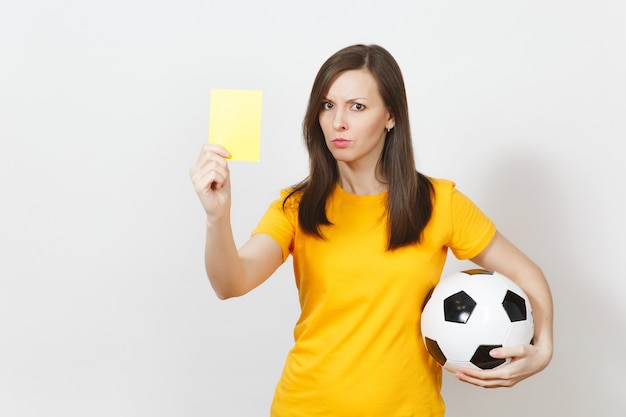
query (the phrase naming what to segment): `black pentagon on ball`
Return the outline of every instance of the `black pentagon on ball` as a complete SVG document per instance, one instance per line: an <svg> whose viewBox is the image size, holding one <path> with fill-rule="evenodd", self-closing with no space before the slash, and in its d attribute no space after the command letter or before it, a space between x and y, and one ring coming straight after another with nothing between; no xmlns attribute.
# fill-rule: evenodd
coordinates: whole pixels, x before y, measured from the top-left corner
<svg viewBox="0 0 626 417"><path fill-rule="evenodd" d="M446 298L443 303L444 305L444 317L447 322L466 323L473 311L477 303L468 294L463 291L461 291Z"/></svg>
<svg viewBox="0 0 626 417"><path fill-rule="evenodd" d="M504 363L505 363L505 359L500 359L494 358L488 354L492 349L502 347L502 345L480 345L476 350L470 361L474 365L481 369L492 369Z"/></svg>
<svg viewBox="0 0 626 417"><path fill-rule="evenodd" d="M427 350L434 359L442 366L446 363L447 359L436 341L429 338L425 336L425 343Z"/></svg>
<svg viewBox="0 0 626 417"><path fill-rule="evenodd" d="M527 319L527 313L525 301L521 296L512 291L508 290L506 294L502 303L504 309L512 322L522 321Z"/></svg>
<svg viewBox="0 0 626 417"><path fill-rule="evenodd" d="M493 275L494 272L483 269L471 269L462 271L464 273L468 275Z"/></svg>

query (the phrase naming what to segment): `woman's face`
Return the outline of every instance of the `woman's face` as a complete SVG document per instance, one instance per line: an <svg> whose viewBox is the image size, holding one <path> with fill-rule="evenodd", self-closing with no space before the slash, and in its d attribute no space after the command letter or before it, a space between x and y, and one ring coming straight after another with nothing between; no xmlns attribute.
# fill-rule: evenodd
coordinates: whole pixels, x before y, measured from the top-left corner
<svg viewBox="0 0 626 417"><path fill-rule="evenodd" d="M337 161L352 164L372 164L376 166L383 148L387 129L391 129L394 125L394 120L385 105L379 93L377 82L368 70L351 70L342 73L333 81L323 101L319 116L319 122L323 132L327 146Z"/></svg>

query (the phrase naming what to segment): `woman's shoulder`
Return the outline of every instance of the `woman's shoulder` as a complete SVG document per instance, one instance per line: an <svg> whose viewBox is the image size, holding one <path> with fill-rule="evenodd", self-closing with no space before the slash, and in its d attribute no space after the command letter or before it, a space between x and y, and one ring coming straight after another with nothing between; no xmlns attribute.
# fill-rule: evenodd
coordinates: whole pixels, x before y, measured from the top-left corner
<svg viewBox="0 0 626 417"><path fill-rule="evenodd" d="M302 191L293 186L281 189L280 192L280 196L277 201L282 205L284 209L297 209L299 205L302 195Z"/></svg>
<svg viewBox="0 0 626 417"><path fill-rule="evenodd" d="M428 177L428 179L432 185L435 194L445 193L449 193L456 187L456 183L452 180L445 178Z"/></svg>

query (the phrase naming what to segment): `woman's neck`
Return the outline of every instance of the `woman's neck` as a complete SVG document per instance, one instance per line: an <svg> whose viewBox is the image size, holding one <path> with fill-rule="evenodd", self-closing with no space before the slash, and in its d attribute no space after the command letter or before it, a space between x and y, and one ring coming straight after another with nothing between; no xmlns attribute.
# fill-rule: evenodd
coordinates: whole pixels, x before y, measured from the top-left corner
<svg viewBox="0 0 626 417"><path fill-rule="evenodd" d="M338 185L345 191L351 194L360 196L375 195L383 193L387 191L388 187L386 182L384 182L381 175L376 175L375 172L358 172L348 169L341 169L340 167L339 172Z"/></svg>

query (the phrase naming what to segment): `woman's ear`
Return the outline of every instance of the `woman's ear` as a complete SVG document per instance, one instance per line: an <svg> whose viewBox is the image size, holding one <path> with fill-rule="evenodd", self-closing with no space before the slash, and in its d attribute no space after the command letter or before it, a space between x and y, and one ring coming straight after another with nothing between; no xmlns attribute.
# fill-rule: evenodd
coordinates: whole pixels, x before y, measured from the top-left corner
<svg viewBox="0 0 626 417"><path fill-rule="evenodd" d="M386 131L391 131L395 126L395 118L390 113L389 119L386 124L385 127Z"/></svg>

